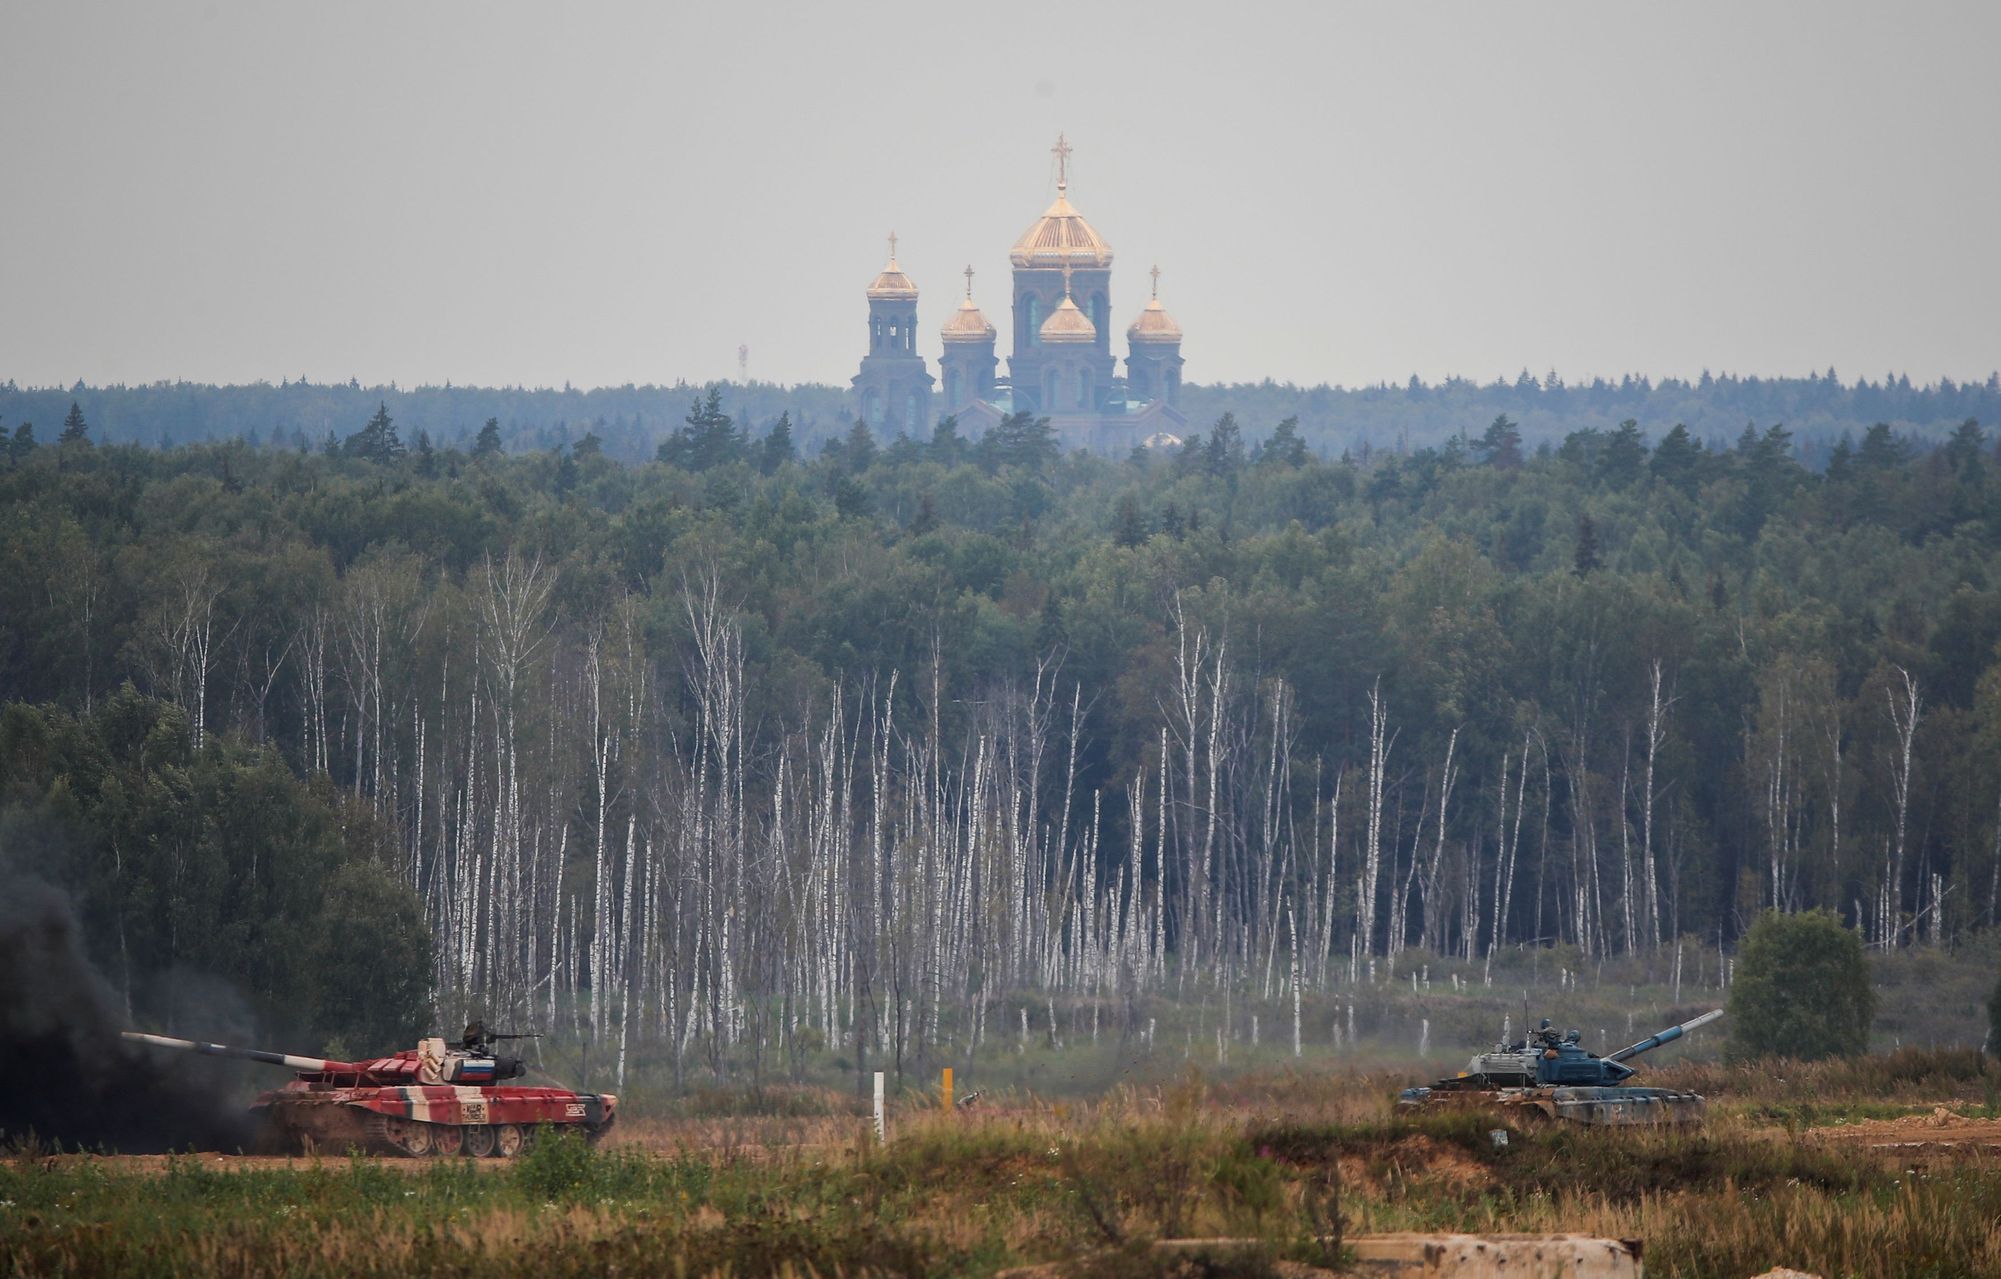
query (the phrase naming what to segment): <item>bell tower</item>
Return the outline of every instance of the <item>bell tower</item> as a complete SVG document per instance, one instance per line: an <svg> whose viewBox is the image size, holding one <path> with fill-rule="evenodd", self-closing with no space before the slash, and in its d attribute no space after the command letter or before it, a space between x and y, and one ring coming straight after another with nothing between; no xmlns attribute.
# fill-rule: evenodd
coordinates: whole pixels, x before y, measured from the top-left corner
<svg viewBox="0 0 2001 1279"><path fill-rule="evenodd" d="M867 289L869 347L852 382L859 417L877 432L919 434L928 422L933 380L915 349L918 289L899 266L896 256L897 235L889 233L889 261Z"/></svg>
<svg viewBox="0 0 2001 1279"><path fill-rule="evenodd" d="M994 391L996 360L995 351L996 331L972 300L973 269L969 264L964 272L967 283L965 298L941 332L943 347L940 370L943 381L943 412L955 413L978 401L991 398Z"/></svg>
<svg viewBox="0 0 2001 1279"><path fill-rule="evenodd" d="M1113 395L1115 363L1110 347L1110 270L1113 258L1111 247L1068 201L1067 161L1073 150L1061 134L1051 153L1056 157L1057 197L1041 218L1020 237L1009 254L1013 269L1013 347L1009 368L1015 407L1042 413L1096 412L1108 403ZM1064 409L1047 402L1051 362L1060 362L1069 368L1074 383L1079 361L1088 373L1089 400L1078 409L1071 396L1063 396ZM1061 353L1049 349L1044 336L1047 325L1065 305L1087 322L1092 332L1088 352L1079 352L1073 333L1060 343ZM1067 333L1077 327L1068 316L1057 328Z"/></svg>
<svg viewBox="0 0 2001 1279"><path fill-rule="evenodd" d="M1159 267L1155 265L1150 272L1153 283L1152 297L1138 319L1126 330L1130 347L1127 382L1130 399L1140 402L1159 401L1178 410L1183 359L1179 352L1183 332L1164 309L1158 298Z"/></svg>

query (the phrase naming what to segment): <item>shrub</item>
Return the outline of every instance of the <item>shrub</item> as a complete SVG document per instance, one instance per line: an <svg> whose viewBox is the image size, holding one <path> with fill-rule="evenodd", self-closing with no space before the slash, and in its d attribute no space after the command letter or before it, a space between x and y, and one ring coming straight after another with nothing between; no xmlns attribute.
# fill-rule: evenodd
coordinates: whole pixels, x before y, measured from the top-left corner
<svg viewBox="0 0 2001 1279"><path fill-rule="evenodd" d="M1780 1056L1804 1060L1864 1053L1876 1005L1860 938L1829 911L1789 914L1767 911L1744 936L1729 997L1730 1028L1729 1053L1735 1059Z"/></svg>

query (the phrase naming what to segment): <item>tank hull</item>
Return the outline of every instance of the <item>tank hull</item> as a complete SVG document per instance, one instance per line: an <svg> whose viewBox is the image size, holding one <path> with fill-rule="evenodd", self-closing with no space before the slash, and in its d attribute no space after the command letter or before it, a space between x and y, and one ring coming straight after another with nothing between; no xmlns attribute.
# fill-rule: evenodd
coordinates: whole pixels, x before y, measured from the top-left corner
<svg viewBox="0 0 2001 1279"><path fill-rule="evenodd" d="M1399 1110L1461 1108L1488 1110L1507 1116L1550 1119L1595 1126L1700 1124L1706 1117L1706 1100L1699 1094L1659 1088L1587 1086L1530 1086L1495 1088L1410 1088L1398 1096Z"/></svg>
<svg viewBox="0 0 2001 1279"><path fill-rule="evenodd" d="M310 1153L344 1153L351 1150L390 1155L417 1156L458 1154L512 1156L541 1131L573 1129L594 1143L609 1131L616 1118L616 1098L608 1094L579 1093L557 1088L533 1087L428 1085L327 1088L294 1086L265 1092L250 1107L260 1120L264 1143L269 1149Z"/></svg>

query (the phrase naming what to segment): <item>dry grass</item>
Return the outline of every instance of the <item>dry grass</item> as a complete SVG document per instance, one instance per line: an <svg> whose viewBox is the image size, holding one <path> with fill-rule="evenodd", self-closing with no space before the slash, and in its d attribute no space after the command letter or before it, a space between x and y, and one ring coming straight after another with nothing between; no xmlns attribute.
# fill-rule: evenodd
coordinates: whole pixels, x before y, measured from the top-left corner
<svg viewBox="0 0 2001 1279"><path fill-rule="evenodd" d="M566 1274L989 1274L1003 1266L1096 1256L1104 1273L1148 1274L1150 1239L1219 1235L1266 1240L1268 1252L1242 1260L1240 1273L1265 1273L1272 1258L1327 1259L1317 1242L1343 1222L1348 1230L1584 1231L1645 1238L1652 1274L1741 1277L1781 1264L1829 1275L1902 1276L2001 1273L2001 1162L1945 1152L1892 1156L1815 1141L1806 1126L1773 1122L1772 1108L1866 1106L1982 1096L1986 1074L1947 1053L1866 1062L1745 1074L1726 1067L1680 1067L1677 1082L1743 1090L1703 1131L1589 1130L1553 1125L1515 1133L1505 1150L1488 1141L1492 1119L1474 1113L1397 1117L1387 1101L1400 1079L1290 1073L1123 1089L1088 1103L1003 1094L951 1115L905 1103L892 1117L892 1144L874 1147L857 1115L666 1116L624 1126L608 1151L552 1142L497 1177L444 1163L413 1176L365 1160L228 1174L188 1159L145 1173L111 1160L17 1158L0 1165L0 1276L218 1273L241 1275Z"/></svg>

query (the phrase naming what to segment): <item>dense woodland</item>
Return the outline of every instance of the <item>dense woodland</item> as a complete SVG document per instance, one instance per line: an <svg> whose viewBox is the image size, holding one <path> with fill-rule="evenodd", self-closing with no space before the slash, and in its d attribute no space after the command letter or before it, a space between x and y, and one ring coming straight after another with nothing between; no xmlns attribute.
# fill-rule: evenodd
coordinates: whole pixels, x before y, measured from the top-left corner
<svg viewBox="0 0 2001 1279"><path fill-rule="evenodd" d="M1145 1000L1219 994L1271 1001L1378 981L1435 955L1477 965L1524 945L1663 974L1694 950L1728 948L1763 908L1832 908L1877 948L1950 946L1996 923L2001 859L2001 457L1970 417L1934 443L1872 425L1807 467L1791 429L1767 421L1714 448L1695 432L1606 420L1535 448L1505 415L1423 446L1318 455L1296 421L1221 414L1180 447L1111 458L1061 452L1046 423L1014 417L981 439L877 440L861 425L802 450L788 417L746 431L711 393L638 463L615 460L595 431L526 451L493 420L458 446L407 430L384 400L305 451L278 437L162 448L99 442L80 399L48 433L13 433L0 482L0 858L70 891L94 955L127 999L159 1016L164 973L205 971L355 1035L369 1028L341 994L420 968L402 999L570 1026L621 1054L642 1042L684 1067L779 1069L831 1043L902 1061L1008 1032L1041 1000L1090 1000L1131 1034ZM311 957L422 955L327 979Z"/></svg>
<svg viewBox="0 0 2001 1279"><path fill-rule="evenodd" d="M1820 375L1777 378L1704 373L1694 379L1629 376L1568 382L1555 370L1484 382L1462 378L1349 388L1272 383L1184 385L1185 409L1198 428L1230 411L1247 424L1294 419L1309 449L1329 457L1408 451L1481 431L1499 414L1515 420L1530 448L1631 418L1657 436L1678 423L1711 448L1728 448L1747 422L1786 423L1802 464L1819 471L1843 435L1858 440L1871 424L1887 422L1909 440L1938 444L1969 416L1989 425L2001 421L2001 376L1915 385L1903 374L1847 378L1830 368ZM380 405L386 406L408 444L423 434L437 447L470 450L484 422L493 418L508 452L547 451L595 435L609 458L636 463L653 458L659 441L679 427L693 389L685 384L583 388L395 387L301 379L230 386L180 382L35 388L0 381L0 428L27 422L47 441L73 401L82 405L98 443L137 443L156 447L243 439L255 445L315 449L346 437ZM785 414L800 448L811 453L848 430L852 412L845 387L751 382L721 386L724 409L760 435Z"/></svg>

